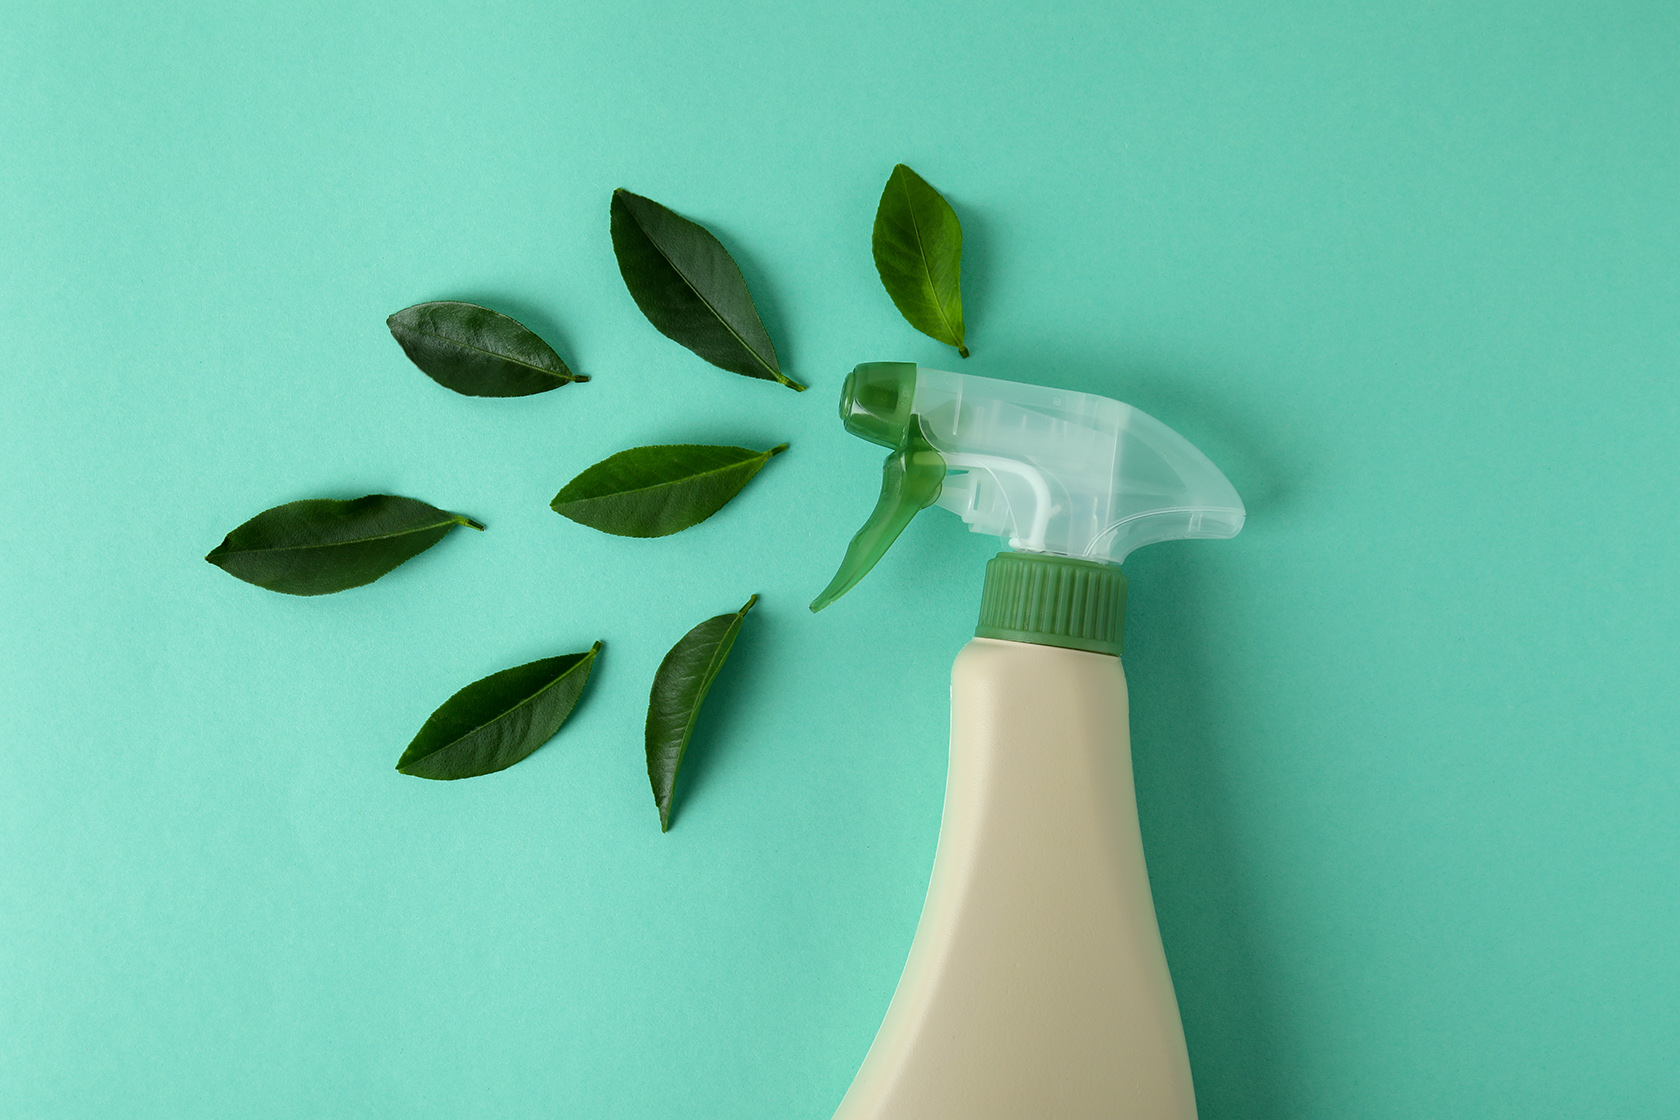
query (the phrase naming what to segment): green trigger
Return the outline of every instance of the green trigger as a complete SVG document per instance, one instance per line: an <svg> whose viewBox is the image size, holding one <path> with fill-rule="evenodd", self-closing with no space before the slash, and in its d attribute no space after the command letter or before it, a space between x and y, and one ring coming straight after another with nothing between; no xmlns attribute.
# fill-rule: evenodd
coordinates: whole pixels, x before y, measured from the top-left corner
<svg viewBox="0 0 1680 1120"><path fill-rule="evenodd" d="M945 461L923 434L920 417L912 414L900 443L884 462L881 495L868 520L851 540L841 564L831 582L810 605L811 612L818 612L852 588L871 570L919 511L934 503L940 495L946 470Z"/></svg>

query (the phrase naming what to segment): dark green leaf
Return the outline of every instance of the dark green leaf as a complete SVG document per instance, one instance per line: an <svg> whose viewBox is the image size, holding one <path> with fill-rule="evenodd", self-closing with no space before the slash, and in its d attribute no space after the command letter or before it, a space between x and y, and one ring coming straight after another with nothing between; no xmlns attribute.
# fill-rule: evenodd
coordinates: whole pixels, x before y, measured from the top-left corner
<svg viewBox="0 0 1680 1120"><path fill-rule="evenodd" d="M694 627L665 655L653 683L646 726L646 749L649 778L660 817L662 832L669 829L673 790L680 767L706 694L732 648L746 614L758 600L755 593L737 613L716 616Z"/></svg>
<svg viewBox="0 0 1680 1120"><path fill-rule="evenodd" d="M718 240L703 227L646 198L619 188L613 192L611 207L611 236L622 276L637 305L659 331L718 367L747 376L775 381L801 392L806 387L785 376L738 266Z"/></svg>
<svg viewBox="0 0 1680 1120"><path fill-rule="evenodd" d="M551 738L570 715L584 689L602 643L596 642L589 651L536 661L490 675L459 690L428 718L395 767L404 774L439 780L466 778L500 771L524 759Z"/></svg>
<svg viewBox="0 0 1680 1120"><path fill-rule="evenodd" d="M557 494L550 504L555 511L579 523L619 536L656 537L678 532L707 519L729 502L770 458L787 449L787 443L762 452L733 446L667 445L641 447L620 452L582 471Z"/></svg>
<svg viewBox="0 0 1680 1120"><path fill-rule="evenodd" d="M352 500L309 499L271 508L234 529L205 559L244 581L272 590L297 595L320 595L367 584L439 542L452 528L461 525L483 530L476 521L411 498L385 495L371 495Z"/></svg>
<svg viewBox="0 0 1680 1120"><path fill-rule="evenodd" d="M524 396L549 391L567 383L589 381L588 376L573 374L549 344L512 318L493 310L467 303L446 301L417 304L388 317L387 325L410 359L426 374L449 389L469 396L492 397Z"/></svg>
<svg viewBox="0 0 1680 1120"><path fill-rule="evenodd" d="M906 320L918 330L954 347L966 358L960 284L962 233L956 214L942 196L906 165L900 164L894 168L880 201L873 229L873 256L884 287Z"/></svg>

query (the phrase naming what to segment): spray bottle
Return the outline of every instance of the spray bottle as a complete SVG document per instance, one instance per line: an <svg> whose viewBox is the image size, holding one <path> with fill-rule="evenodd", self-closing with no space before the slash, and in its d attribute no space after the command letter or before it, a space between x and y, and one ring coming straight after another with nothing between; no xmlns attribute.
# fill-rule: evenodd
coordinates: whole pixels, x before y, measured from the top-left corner
<svg viewBox="0 0 1680 1120"><path fill-rule="evenodd" d="M907 363L869 363L851 372L842 391L841 416L848 432L889 448L879 502L812 610L823 609L861 580L919 511L934 503L959 515L972 531L1003 536L1009 548L987 563L978 628L952 666L950 757L943 817L928 893L907 962L880 1029L834 1120L1195 1120L1195 1103L1181 1022L1156 923L1139 831L1130 760L1127 693L1119 658L1127 583L1118 565L1136 547L1169 539L1234 537L1246 519L1243 504L1228 480L1201 452L1164 424L1121 402L1094 395L926 369Z"/></svg>

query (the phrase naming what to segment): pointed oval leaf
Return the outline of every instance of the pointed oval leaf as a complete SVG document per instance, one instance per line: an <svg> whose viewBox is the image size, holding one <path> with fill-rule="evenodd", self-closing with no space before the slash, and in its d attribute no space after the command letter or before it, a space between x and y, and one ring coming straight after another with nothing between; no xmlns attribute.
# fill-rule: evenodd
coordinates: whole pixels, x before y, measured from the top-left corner
<svg viewBox="0 0 1680 1120"><path fill-rule="evenodd" d="M571 382L587 382L589 377L573 373L553 349L537 335L509 316L470 303L443 301L418 304L395 313L386 320L389 330L415 365L440 384L463 395L486 397L514 397L546 392Z"/></svg>
<svg viewBox="0 0 1680 1120"><path fill-rule="evenodd" d="M645 197L620 189L613 192L611 207L611 237L623 279L640 310L659 331L716 366L742 375L775 381L801 392L805 387L782 374L774 347L752 300L739 267L715 236L702 226Z"/></svg>
<svg viewBox="0 0 1680 1120"><path fill-rule="evenodd" d="M580 523L618 536L657 537L671 534L704 521L728 503L770 459L788 448L785 443L762 452L734 446L662 445L633 448L613 455L579 473L550 502L554 511Z"/></svg>
<svg viewBox="0 0 1680 1120"><path fill-rule="evenodd" d="M957 349L966 358L960 284L962 233L956 214L943 197L912 170L901 163L895 167L882 194L873 229L872 252L883 285L905 319L918 330Z"/></svg>
<svg viewBox="0 0 1680 1120"><path fill-rule="evenodd" d="M388 495L370 495L352 500L309 499L276 506L239 525L204 559L242 580L270 590L297 595L321 595L368 584L440 541L453 527L464 525L481 531L485 526L463 515L447 512L415 499Z"/></svg>
<svg viewBox="0 0 1680 1120"><path fill-rule="evenodd" d="M585 686L602 643L597 641L589 651L540 660L492 674L464 687L433 712L403 754L395 767L403 774L439 780L451 780L488 774L516 764L554 736L573 710Z"/></svg>
<svg viewBox="0 0 1680 1120"><path fill-rule="evenodd" d="M754 593L738 612L716 616L695 626L666 655L658 669L651 691L646 728L646 749L648 773L663 832L669 830L673 792L680 767L707 692L731 650L748 611L759 598Z"/></svg>

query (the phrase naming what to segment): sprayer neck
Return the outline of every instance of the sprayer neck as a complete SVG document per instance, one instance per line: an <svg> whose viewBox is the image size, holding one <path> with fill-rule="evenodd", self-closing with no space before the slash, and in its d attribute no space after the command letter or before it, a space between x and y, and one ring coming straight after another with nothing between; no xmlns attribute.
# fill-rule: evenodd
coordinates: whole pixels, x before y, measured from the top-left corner
<svg viewBox="0 0 1680 1120"><path fill-rule="evenodd" d="M1036 553L1002 552L988 562L976 635L981 637L1063 647L1118 656L1121 652L1127 581L1117 565Z"/></svg>

